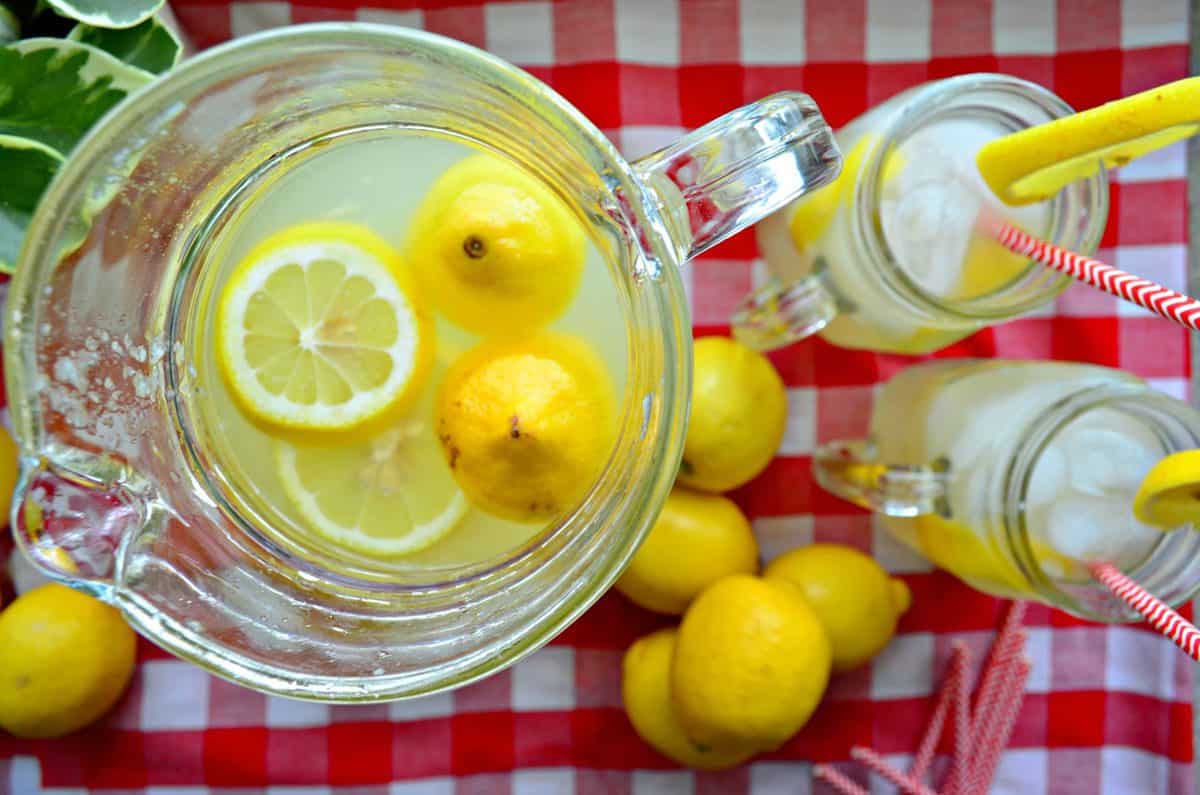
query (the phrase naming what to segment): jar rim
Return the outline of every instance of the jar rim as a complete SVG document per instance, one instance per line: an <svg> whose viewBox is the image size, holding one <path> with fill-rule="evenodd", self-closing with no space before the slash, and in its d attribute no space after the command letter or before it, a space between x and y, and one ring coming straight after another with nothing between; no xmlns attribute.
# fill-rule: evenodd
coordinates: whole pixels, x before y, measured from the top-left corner
<svg viewBox="0 0 1200 795"><path fill-rule="evenodd" d="M1021 432L1023 439L1000 478L1002 537L1019 570L1041 597L1069 613L1098 621L1137 621L1141 617L1099 582L1067 583L1044 571L1034 550L1024 508L1037 464L1059 433L1088 413L1104 409L1114 409L1134 415L1140 421L1151 426L1171 451L1200 447L1200 415L1190 407L1131 378L1130 383L1087 386L1064 396L1040 413ZM1177 567L1200 556L1200 533L1165 532L1152 550L1126 573L1176 605L1193 597L1200 589L1200 578L1189 572L1181 588L1181 571L1171 571L1163 562L1173 562Z"/></svg>
<svg viewBox="0 0 1200 795"><path fill-rule="evenodd" d="M903 109L894 114L880 133L880 143L874 147L863 166L862 177L856 184L854 221L857 235L876 264L883 281L896 295L924 310L946 316L965 323L987 323L1012 317L1036 309L1060 294L1075 281L1030 259L1020 277L996 292L964 301L952 301L926 290L900 265L883 232L880 210L880 198L884 181L884 162L909 136L923 128L928 115L955 108L956 104L975 96L998 95L1024 103L1030 112L1041 112L1048 121L1075 113L1074 109L1056 94L1035 83L1009 75L994 73L971 73L927 83L910 90ZM1050 243L1067 246L1083 254L1095 253L1107 222L1109 206L1108 178L1103 168L1091 177L1068 186L1052 199ZM1086 216L1086 226L1078 232L1078 242L1068 242L1063 238L1072 233L1063 209L1063 196L1070 193ZM989 298L1033 278L1037 291L1028 298L998 307L988 305Z"/></svg>

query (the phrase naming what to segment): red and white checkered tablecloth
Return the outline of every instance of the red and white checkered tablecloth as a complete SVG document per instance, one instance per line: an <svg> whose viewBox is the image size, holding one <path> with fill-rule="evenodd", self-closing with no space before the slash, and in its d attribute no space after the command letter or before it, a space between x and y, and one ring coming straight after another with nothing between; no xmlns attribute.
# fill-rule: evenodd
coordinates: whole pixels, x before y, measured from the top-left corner
<svg viewBox="0 0 1200 795"><path fill-rule="evenodd" d="M808 460L819 441L864 434L875 386L913 360L839 350L814 339L772 356L789 389L790 422L780 455L766 473L733 496L752 517L765 557L813 540L844 542L871 552L911 585L915 601L893 642L869 668L837 678L813 721L783 749L719 775L681 770L640 742L621 710L619 674L622 652L634 638L666 622L610 593L551 645L507 672L457 692L387 706L333 707L269 698L216 679L145 644L132 689L112 715L86 732L58 741L21 742L0 735L0 795L103 793L314 795L334 791L364 795L653 795L669 793L780 795L827 791L811 778L811 762L832 761L861 782L866 776L848 760L851 744L869 743L896 761L911 751L932 708L929 694L956 637L983 652L1003 606L933 569L874 529L870 517L816 489ZM290 3L177 0L174 9L198 48L271 26L322 20L364 20L425 28L482 46L527 68L574 102L631 156L643 154L734 107L780 89L802 89L815 97L832 125L839 125L903 88L933 78L971 71L1002 71L1045 84L1080 109L1187 74L1188 0L591 0L500 2L294 0ZM1040 607L1030 611L1031 686L993 793L1192 794L1191 665L1171 644L1142 627L1098 627ZM1189 394L1189 339L1181 329L1099 293L1076 287L1046 313L982 332L942 354L1083 360L1126 369L1180 398ZM1185 290L1185 150L1177 146L1116 175L1111 218L1100 256L1119 267ZM729 311L760 275L753 234L742 234L693 263L686 274L698 333L725 333Z"/></svg>

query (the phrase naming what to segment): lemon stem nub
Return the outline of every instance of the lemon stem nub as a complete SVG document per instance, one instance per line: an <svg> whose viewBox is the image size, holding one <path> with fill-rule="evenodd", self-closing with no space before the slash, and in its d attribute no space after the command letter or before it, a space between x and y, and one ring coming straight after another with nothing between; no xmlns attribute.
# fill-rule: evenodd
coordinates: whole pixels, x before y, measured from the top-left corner
<svg viewBox="0 0 1200 795"><path fill-rule="evenodd" d="M482 239L472 234L463 241L463 249L467 256L473 259L481 259L486 255L487 251L486 245Z"/></svg>

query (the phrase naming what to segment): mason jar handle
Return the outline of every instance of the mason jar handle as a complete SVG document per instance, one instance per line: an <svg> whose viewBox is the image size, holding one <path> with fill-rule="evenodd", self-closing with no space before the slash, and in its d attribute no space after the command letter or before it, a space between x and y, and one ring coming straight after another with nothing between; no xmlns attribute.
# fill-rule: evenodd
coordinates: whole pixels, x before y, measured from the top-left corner
<svg viewBox="0 0 1200 795"><path fill-rule="evenodd" d="M813 473L819 485L828 491L850 502L878 513L900 517L912 517L924 514L947 514L948 465L942 460L925 466L890 466L880 462L877 448L867 440L847 440L834 442L818 447L813 459Z"/></svg>
<svg viewBox="0 0 1200 795"><path fill-rule="evenodd" d="M806 338L818 332L830 323L838 312L837 300L820 274L812 274L796 281L785 283L775 279L748 294L741 302L731 317L732 334L736 339L754 349L765 351L781 348Z"/></svg>
<svg viewBox="0 0 1200 795"><path fill-rule="evenodd" d="M678 262L690 259L807 193L832 181L841 171L842 158L832 132L811 97L800 92L782 92L733 111L701 127L671 145L637 161L632 165L643 181L661 199Z"/></svg>

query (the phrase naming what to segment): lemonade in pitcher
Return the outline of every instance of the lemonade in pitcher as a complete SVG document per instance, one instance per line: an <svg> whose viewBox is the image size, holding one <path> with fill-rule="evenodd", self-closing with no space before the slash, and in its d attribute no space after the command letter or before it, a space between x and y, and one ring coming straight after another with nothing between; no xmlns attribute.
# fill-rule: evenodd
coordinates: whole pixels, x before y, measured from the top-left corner
<svg viewBox="0 0 1200 795"><path fill-rule="evenodd" d="M680 265L837 175L842 158L812 98L784 91L733 111L632 163L570 103L528 73L461 42L400 26L338 23L278 28L201 53L111 111L63 165L31 224L8 299L5 353L11 421L22 453L13 534L39 569L108 599L155 644L240 684L274 694L332 702L378 701L433 693L466 684L515 663L557 635L609 589L648 532L669 493L683 449L691 383L691 332Z"/></svg>
<svg viewBox="0 0 1200 795"><path fill-rule="evenodd" d="M1152 389L1136 378L1117 370L1075 363L951 360L913 366L891 379L875 401L869 440L833 442L818 450L813 469L823 487L879 513L889 533L975 588L1001 596L1038 599L1096 619L1122 616L1125 608L1094 582L1087 566L1099 562L1113 563L1168 600L1180 601L1195 591L1200 534L1186 526L1154 527L1141 523L1134 515L1135 496L1148 473L1168 454L1200 446L1200 413Z"/></svg>
<svg viewBox="0 0 1200 795"><path fill-rule="evenodd" d="M599 474L615 439L615 418L628 354L616 287L584 224L551 187L511 161L440 134L376 126L327 136L285 156L240 192L244 197L201 254L212 273L201 310L212 322L195 325L190 385L183 385L198 433L205 437L222 476L284 547L316 548L333 558L394 560L401 565L449 567L475 564L514 551L572 508Z"/></svg>

